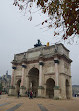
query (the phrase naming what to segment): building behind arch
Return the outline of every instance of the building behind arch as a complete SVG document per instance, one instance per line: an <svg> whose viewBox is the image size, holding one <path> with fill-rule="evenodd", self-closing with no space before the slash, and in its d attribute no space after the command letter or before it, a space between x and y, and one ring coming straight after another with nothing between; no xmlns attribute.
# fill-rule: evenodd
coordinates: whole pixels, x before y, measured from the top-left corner
<svg viewBox="0 0 79 111"><path fill-rule="evenodd" d="M27 91L31 91L32 90L35 97L56 98L54 99L68 99L72 98L72 92L71 75L71 64L72 60L69 57L69 51L64 45L60 43L61 44L57 44L50 46L42 46L42 45L28 50L27 52L21 53L14 55L14 60L12 62L12 72L11 87L9 91L9 95L16 95L18 90L20 91L21 96L25 96L25 92Z"/></svg>
<svg viewBox="0 0 79 111"><path fill-rule="evenodd" d="M11 75L8 75L8 71L6 71L6 74L0 77L0 84L2 87L0 90L5 93L8 93L11 81Z"/></svg>

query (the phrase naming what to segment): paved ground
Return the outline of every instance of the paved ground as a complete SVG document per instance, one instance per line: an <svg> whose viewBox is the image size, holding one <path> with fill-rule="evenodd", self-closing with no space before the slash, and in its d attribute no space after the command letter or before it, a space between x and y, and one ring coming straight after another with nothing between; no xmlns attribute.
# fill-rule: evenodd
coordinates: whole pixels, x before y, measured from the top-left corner
<svg viewBox="0 0 79 111"><path fill-rule="evenodd" d="M74 98L71 100L58 100L46 99L42 99L38 98L30 99L27 97L19 97L21 98L14 97L10 97L6 95L2 95L1 99L0 100L0 111L79 111L79 98Z"/></svg>

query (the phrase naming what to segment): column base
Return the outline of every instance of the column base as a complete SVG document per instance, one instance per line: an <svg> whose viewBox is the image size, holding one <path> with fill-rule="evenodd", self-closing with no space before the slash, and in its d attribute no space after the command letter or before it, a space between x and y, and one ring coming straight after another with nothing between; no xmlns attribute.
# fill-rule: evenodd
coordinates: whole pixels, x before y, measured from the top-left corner
<svg viewBox="0 0 79 111"><path fill-rule="evenodd" d="M61 99L60 92L60 87L59 86L55 86L54 89L54 99Z"/></svg>
<svg viewBox="0 0 79 111"><path fill-rule="evenodd" d="M26 96L26 93L25 95L26 91L26 88L23 86L21 86L20 89L20 95L22 96Z"/></svg>
<svg viewBox="0 0 79 111"><path fill-rule="evenodd" d="M14 96L15 94L15 87L13 86L12 85L9 89L8 96Z"/></svg>
<svg viewBox="0 0 79 111"><path fill-rule="evenodd" d="M39 98L44 97L44 87L43 86L39 86L38 89L38 96Z"/></svg>

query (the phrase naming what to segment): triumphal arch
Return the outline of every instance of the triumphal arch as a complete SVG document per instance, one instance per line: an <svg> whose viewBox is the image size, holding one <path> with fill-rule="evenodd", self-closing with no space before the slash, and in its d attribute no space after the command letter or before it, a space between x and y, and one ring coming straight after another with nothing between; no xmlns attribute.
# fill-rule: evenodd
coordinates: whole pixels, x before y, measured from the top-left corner
<svg viewBox="0 0 79 111"><path fill-rule="evenodd" d="M55 98L66 99L68 99L72 97L72 92L71 75L71 64L72 60L69 57L69 51L64 45L60 43L61 44L50 45L52 46L38 45L34 45L34 48L30 49L29 48L27 52L25 52L14 55L14 60L12 62L12 73L11 86L9 90L9 95L16 95L18 90L20 91L20 95L23 96L25 96L25 92L30 91L32 90L35 97Z"/></svg>

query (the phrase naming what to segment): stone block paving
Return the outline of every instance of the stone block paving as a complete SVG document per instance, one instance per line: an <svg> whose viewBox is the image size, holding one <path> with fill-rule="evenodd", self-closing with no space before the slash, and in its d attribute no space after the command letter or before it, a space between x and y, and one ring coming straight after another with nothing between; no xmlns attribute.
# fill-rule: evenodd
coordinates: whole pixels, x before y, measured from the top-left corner
<svg viewBox="0 0 79 111"><path fill-rule="evenodd" d="M60 100L46 99L38 98L30 99L27 97L20 97L20 98L8 96L6 95L2 95L2 96L0 100L0 111L79 111L79 98L74 98L71 100Z"/></svg>

